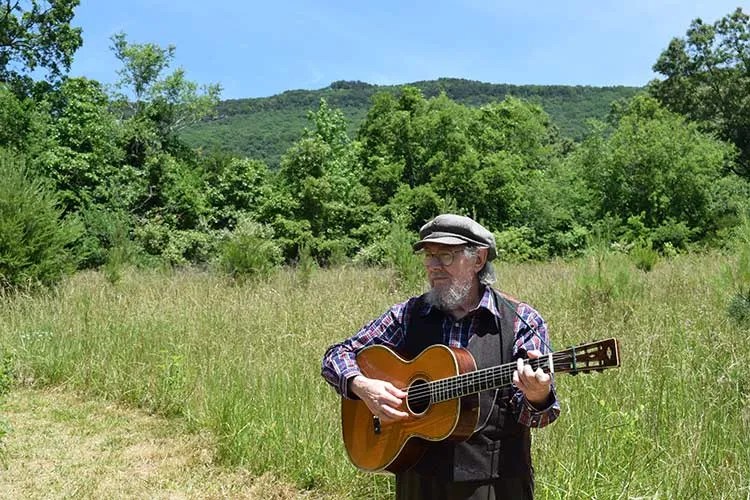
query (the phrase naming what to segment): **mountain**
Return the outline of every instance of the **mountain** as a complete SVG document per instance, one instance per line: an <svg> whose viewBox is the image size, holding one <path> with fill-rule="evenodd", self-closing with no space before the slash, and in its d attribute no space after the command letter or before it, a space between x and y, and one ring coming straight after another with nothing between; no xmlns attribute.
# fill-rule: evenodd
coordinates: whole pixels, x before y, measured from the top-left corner
<svg viewBox="0 0 750 500"><path fill-rule="evenodd" d="M541 105L564 136L579 141L586 133L586 121L592 118L601 119L605 118L614 100L631 97L641 89L637 87L614 86L610 87L545 85L519 85L495 84L462 79L442 78L437 80L423 81L393 86L380 86L357 81L337 81L325 88L317 90L292 90L270 97L225 100L219 103L215 118L198 123L183 131L182 137L189 145L208 151L218 151L263 160L270 166L277 166L283 153L301 137L302 130L310 125L307 119L308 112L317 109L321 98L325 98L331 107L340 109L347 118L350 135L354 137L370 106L372 95L381 92L396 93L406 85L420 88L427 99L444 91L454 101L470 106L478 106L503 99L509 94Z"/></svg>

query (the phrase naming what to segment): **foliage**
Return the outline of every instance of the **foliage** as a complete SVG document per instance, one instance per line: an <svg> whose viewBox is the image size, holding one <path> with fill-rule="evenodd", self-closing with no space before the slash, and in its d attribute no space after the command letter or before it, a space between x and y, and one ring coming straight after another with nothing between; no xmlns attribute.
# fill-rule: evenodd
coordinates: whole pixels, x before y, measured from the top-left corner
<svg viewBox="0 0 750 500"><path fill-rule="evenodd" d="M44 103L49 111L51 121L47 133L50 144L32 159L32 167L38 174L52 181L66 211L71 212L82 210L92 204L100 204L124 207L128 202L128 195L121 187L131 184L134 174L131 170L120 168L123 155L119 142L120 131L114 115L109 111L109 100L101 85L97 82L83 78L72 78L64 81L58 90L51 92L45 96Z"/></svg>
<svg viewBox="0 0 750 500"><path fill-rule="evenodd" d="M310 252L308 244L303 243L300 247L297 261L295 267L295 276L297 277L302 288L308 288L318 267L316 261Z"/></svg>
<svg viewBox="0 0 750 500"><path fill-rule="evenodd" d="M228 275L240 282L250 278L262 278L271 274L281 263L281 250L273 240L273 230L269 227L258 223L247 217L242 217L236 227L222 243L220 247L218 263L221 270Z"/></svg>
<svg viewBox="0 0 750 500"><path fill-rule="evenodd" d="M661 54L653 67L654 71L664 75L665 79L651 82L649 89L666 107L700 123L703 128L734 144L741 152L735 171L750 179L750 58L750 17L740 7L712 24L705 23L700 19L693 20L684 38L674 38Z"/></svg>
<svg viewBox="0 0 750 500"><path fill-rule="evenodd" d="M7 84L0 83L0 147L22 153L43 149L44 145L47 141L45 137L48 122L47 113L30 98L18 98Z"/></svg>
<svg viewBox="0 0 750 500"><path fill-rule="evenodd" d="M49 285L54 284L74 268L74 257L70 248L80 233L80 228L69 221L64 220L55 195L37 179L30 178L26 175L23 160L16 156L0 150L0 177L3 181L0 185L0 289L21 288L38 284Z"/></svg>
<svg viewBox="0 0 750 500"><path fill-rule="evenodd" d="M124 33L120 32L112 36L113 48L116 57L121 61L123 66L117 73L121 76L116 88L123 90L129 90L134 101L130 101L126 95L120 94L114 96L123 112L139 117L147 116L163 138L167 138L181 129L210 115L218 102L221 88L218 84L205 85L199 88L197 84L186 79L184 70L180 67L168 75L162 76L171 64L175 54L175 49L173 45L163 48L151 43L141 44L129 43Z"/></svg>
<svg viewBox="0 0 750 500"><path fill-rule="evenodd" d="M636 268L646 272L651 271L659 259L659 254L652 247L652 242L644 243L646 242L635 245L630 251L630 255Z"/></svg>
<svg viewBox="0 0 750 500"><path fill-rule="evenodd" d="M182 137L192 146L206 150L222 152L262 160L273 168L278 167L284 154L299 137L307 124L307 110L316 108L322 98L331 106L342 111L348 123L347 132L353 137L364 122L369 110L384 93L395 97L406 87L418 88L427 98L438 97L442 92L449 98L467 107L478 107L513 96L539 105L549 114L562 135L578 140L585 136L587 130L586 121L593 118L605 119L612 101L633 96L638 88L627 87L555 86L494 84L468 80L443 78L438 80L424 81L394 86L362 85L342 85L338 81L323 89L287 91L272 97L224 100L217 105L217 117L199 122L182 130Z"/></svg>
<svg viewBox="0 0 750 500"><path fill-rule="evenodd" d="M724 283L733 293L728 306L729 317L741 324L750 326L750 217L745 213L741 224L736 228L731 242L736 255L736 262L725 267L723 275Z"/></svg>
<svg viewBox="0 0 750 500"><path fill-rule="evenodd" d="M70 25L79 0L25 0L16 2L7 1L0 5L0 71L0 82L16 81L39 69L46 70L50 78L58 78L71 66L73 53L82 45L81 28L75 28Z"/></svg>
<svg viewBox="0 0 750 500"><path fill-rule="evenodd" d="M279 171L276 185L280 196L287 199L289 203L273 203L273 208L267 209L266 220L272 221L277 232L292 246L298 248L304 243L309 244L311 253L325 262L336 254L352 255L359 244L349 234L366 221L371 211L368 195L360 180L362 176L357 154L359 147L348 138L344 117L340 111L331 109L325 101L321 101L318 111L308 116L315 128L305 131L302 138L286 153ZM287 247L284 253L288 255L295 250Z"/></svg>
<svg viewBox="0 0 750 500"><path fill-rule="evenodd" d="M580 262L580 269L576 278L574 291L580 304L590 310L595 310L600 307L610 307L613 302L630 300L641 295L643 290L641 285L633 274L630 263L625 254L608 249L606 240L596 239L590 246L585 256Z"/></svg>
<svg viewBox="0 0 750 500"><path fill-rule="evenodd" d="M229 156L219 154L206 158L203 167L205 171L204 182L207 195L207 202L210 207L213 226L220 228L233 228L240 215L251 213L258 217L262 214L262 208L270 198L271 192L271 174L264 163L256 160L233 158Z"/></svg>
<svg viewBox="0 0 750 500"><path fill-rule="evenodd" d="M511 227L505 230L495 233L497 249L498 259L505 262L511 262L516 263L531 260L538 260L543 258L542 250L534 245L534 233L532 229L527 226Z"/></svg>
<svg viewBox="0 0 750 500"><path fill-rule="evenodd" d="M414 254L413 247L414 239L412 233L401 223L396 223L391 226L391 229L386 239L386 263L395 269L397 278L401 287L406 290L418 290L420 284L424 283L425 279L424 267L418 256Z"/></svg>
<svg viewBox="0 0 750 500"><path fill-rule="evenodd" d="M659 248L668 242L678 248L718 230L725 215L724 208L717 207L713 200L718 197L726 197L719 192L725 185L720 182L726 167L733 159L731 147L699 131L696 125L687 122L680 116L663 109L654 98L639 95L628 104L610 135L602 129L594 135L577 151L575 161L591 193L587 198L595 202L595 213L598 218L614 217L620 227L619 231L631 242L637 240L652 241ZM636 219L642 228L628 239L626 230Z"/></svg>

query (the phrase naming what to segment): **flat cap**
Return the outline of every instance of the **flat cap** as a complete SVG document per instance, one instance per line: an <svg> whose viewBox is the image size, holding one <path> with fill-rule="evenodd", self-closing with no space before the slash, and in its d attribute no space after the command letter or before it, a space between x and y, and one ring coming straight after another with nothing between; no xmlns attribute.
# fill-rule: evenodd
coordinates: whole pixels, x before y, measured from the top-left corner
<svg viewBox="0 0 750 500"><path fill-rule="evenodd" d="M479 223L468 217L452 214L441 214L423 225L419 232L420 240L413 245L414 250L419 250L427 243L435 243L449 245L462 245L466 244L489 248L488 260L493 260L497 255L495 238L493 234Z"/></svg>

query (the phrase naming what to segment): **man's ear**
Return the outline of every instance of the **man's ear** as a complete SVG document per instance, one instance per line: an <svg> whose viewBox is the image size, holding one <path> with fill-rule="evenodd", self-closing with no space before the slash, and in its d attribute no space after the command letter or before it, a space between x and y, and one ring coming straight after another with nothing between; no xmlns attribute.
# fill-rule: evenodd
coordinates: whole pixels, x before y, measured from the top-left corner
<svg viewBox="0 0 750 500"><path fill-rule="evenodd" d="M487 261L488 253L488 248L483 248L478 248L476 266L476 271L479 272L483 268Z"/></svg>

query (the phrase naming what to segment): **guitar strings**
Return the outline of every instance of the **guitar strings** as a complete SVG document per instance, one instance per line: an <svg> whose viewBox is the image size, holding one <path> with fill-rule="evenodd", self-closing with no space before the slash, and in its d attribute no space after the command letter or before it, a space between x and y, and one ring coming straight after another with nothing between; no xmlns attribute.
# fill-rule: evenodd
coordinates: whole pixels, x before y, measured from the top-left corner
<svg viewBox="0 0 750 500"><path fill-rule="evenodd" d="M457 398L461 389L476 389L466 395L489 389L493 386L500 387L508 385L517 366L516 362L506 364L465 373L455 376L435 381L428 381L424 384L410 390L406 389L409 401L416 403L421 403L425 401L436 402ZM543 355L542 357L529 361L528 365L535 369L549 367L549 355ZM570 353L552 353L553 363L559 363L571 359ZM482 384L490 384L483 388Z"/></svg>

